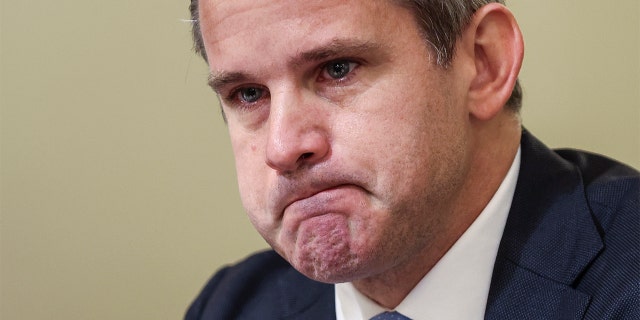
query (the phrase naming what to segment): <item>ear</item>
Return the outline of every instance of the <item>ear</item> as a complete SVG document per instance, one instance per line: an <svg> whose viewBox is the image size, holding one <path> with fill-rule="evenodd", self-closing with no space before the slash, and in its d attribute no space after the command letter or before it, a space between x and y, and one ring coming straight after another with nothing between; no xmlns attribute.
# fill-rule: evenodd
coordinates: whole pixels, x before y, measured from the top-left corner
<svg viewBox="0 0 640 320"><path fill-rule="evenodd" d="M468 104L470 115L480 120L490 120L502 110L510 96L516 82L522 62L524 50L524 45L520 29L512 13L504 6L493 2L477 10L468 26L463 32L460 42L462 53L468 61L473 63L467 64L475 71L469 82L468 97Z"/></svg>

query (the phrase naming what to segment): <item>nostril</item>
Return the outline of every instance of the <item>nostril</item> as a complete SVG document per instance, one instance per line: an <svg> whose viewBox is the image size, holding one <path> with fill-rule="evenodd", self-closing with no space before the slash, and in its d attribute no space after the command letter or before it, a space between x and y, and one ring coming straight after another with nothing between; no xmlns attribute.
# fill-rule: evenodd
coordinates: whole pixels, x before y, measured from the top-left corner
<svg viewBox="0 0 640 320"><path fill-rule="evenodd" d="M306 152L308 153L303 153L299 158L300 160L304 160L312 157L313 155L313 153L311 152Z"/></svg>

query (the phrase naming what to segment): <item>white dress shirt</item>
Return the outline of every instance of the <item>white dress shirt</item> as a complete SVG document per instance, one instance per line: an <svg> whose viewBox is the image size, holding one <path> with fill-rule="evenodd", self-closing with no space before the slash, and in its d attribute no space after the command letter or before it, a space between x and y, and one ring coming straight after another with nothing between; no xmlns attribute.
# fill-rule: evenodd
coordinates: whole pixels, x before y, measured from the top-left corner
<svg viewBox="0 0 640 320"><path fill-rule="evenodd" d="M396 311L414 320L437 320L483 319L495 260L515 190L520 164L520 150L518 150L510 169L495 194L482 212L458 240L427 274L420 281L397 307ZM387 310L362 294L350 283L335 284L336 313L338 320L367 320L376 315Z"/></svg>

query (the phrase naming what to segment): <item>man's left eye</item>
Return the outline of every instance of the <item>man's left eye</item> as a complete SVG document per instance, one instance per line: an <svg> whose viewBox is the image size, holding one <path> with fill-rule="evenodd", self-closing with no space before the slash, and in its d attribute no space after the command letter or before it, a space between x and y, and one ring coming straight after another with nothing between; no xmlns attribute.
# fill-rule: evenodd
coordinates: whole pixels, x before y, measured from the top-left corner
<svg viewBox="0 0 640 320"><path fill-rule="evenodd" d="M324 70L329 77L333 79L341 79L347 76L357 65L357 63L350 61L344 60L336 61L328 63L325 67Z"/></svg>

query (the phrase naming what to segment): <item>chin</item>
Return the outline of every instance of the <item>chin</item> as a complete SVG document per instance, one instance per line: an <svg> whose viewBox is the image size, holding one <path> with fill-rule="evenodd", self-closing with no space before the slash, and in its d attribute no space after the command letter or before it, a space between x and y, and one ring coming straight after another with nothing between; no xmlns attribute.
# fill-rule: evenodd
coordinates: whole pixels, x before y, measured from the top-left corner
<svg viewBox="0 0 640 320"><path fill-rule="evenodd" d="M336 283L349 282L360 278L361 271L359 269L359 264L353 260L344 259L339 263L328 261L314 261L312 262L308 261L298 262L293 265L296 269L307 277L316 281L327 283Z"/></svg>
<svg viewBox="0 0 640 320"><path fill-rule="evenodd" d="M288 260L295 269L309 278L324 283L338 283L349 282L369 277L375 274L379 267L380 262L375 259L371 259L371 255L361 254L347 250L339 250L339 245L335 250L329 251L308 251L303 253L298 251Z"/></svg>

